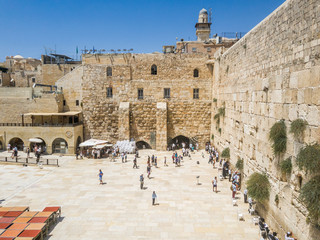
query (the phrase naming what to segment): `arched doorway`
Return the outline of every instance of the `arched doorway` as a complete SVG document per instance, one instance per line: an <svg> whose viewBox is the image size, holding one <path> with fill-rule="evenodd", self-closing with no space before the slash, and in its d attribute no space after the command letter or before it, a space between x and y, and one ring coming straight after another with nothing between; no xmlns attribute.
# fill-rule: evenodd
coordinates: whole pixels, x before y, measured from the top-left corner
<svg viewBox="0 0 320 240"><path fill-rule="evenodd" d="M23 151L24 143L22 140L23 139L17 138L12 138L9 142L10 146L11 144L11 149L15 147L18 147L16 148L20 151Z"/></svg>
<svg viewBox="0 0 320 240"><path fill-rule="evenodd" d="M190 142L191 142L189 138L182 135L180 135L172 139L171 143L168 144L170 145L171 147L174 142L175 145L177 150L178 149L182 148L182 146L183 142L187 148L188 147L189 147Z"/></svg>
<svg viewBox="0 0 320 240"><path fill-rule="evenodd" d="M41 153L46 153L46 142L41 138L37 137L35 138L39 139L43 141L40 143L30 142L30 151L32 152L34 151L34 147L37 146L37 148L41 147Z"/></svg>
<svg viewBox="0 0 320 240"><path fill-rule="evenodd" d="M140 141L136 142L136 148L139 149L152 149L150 145L148 143L144 141Z"/></svg>
<svg viewBox="0 0 320 240"><path fill-rule="evenodd" d="M0 141L0 150L4 150L4 147L2 141Z"/></svg>
<svg viewBox="0 0 320 240"><path fill-rule="evenodd" d="M80 136L78 136L76 144L76 149L78 149L80 144L81 144L82 140Z"/></svg>
<svg viewBox="0 0 320 240"><path fill-rule="evenodd" d="M68 144L66 140L62 138L57 138L53 141L52 146L52 153L60 153L64 154L68 153Z"/></svg>

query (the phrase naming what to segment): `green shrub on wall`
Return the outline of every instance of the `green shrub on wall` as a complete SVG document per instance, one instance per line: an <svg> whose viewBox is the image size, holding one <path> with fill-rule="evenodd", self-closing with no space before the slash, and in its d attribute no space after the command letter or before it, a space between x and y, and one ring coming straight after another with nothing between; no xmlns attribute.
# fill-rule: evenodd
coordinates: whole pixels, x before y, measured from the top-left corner
<svg viewBox="0 0 320 240"><path fill-rule="evenodd" d="M292 170L292 164L291 157L288 157L288 158L280 163L281 172L285 173L290 174Z"/></svg>
<svg viewBox="0 0 320 240"><path fill-rule="evenodd" d="M224 158L230 158L230 151L229 147L227 148L225 148L222 152L221 157Z"/></svg>
<svg viewBox="0 0 320 240"><path fill-rule="evenodd" d="M236 165L235 165L237 169L240 169L238 170L243 171L244 165L244 160L240 158L238 158Z"/></svg>
<svg viewBox="0 0 320 240"><path fill-rule="evenodd" d="M303 202L308 210L309 214L309 220L314 224L319 225L320 215L320 175L314 177L309 181L301 188L300 197L300 198Z"/></svg>
<svg viewBox="0 0 320 240"><path fill-rule="evenodd" d="M301 139L306 128L307 123L308 125L307 121L306 121L302 119L297 119L293 121L292 121L290 129L290 133L294 133L293 134L296 139Z"/></svg>
<svg viewBox="0 0 320 240"><path fill-rule="evenodd" d="M261 203L262 202L269 199L270 193L270 184L267 176L264 174L259 173L255 172L249 178L247 182L247 185L248 195L257 201Z"/></svg>
<svg viewBox="0 0 320 240"><path fill-rule="evenodd" d="M286 126L284 120L281 120L277 122L271 127L269 134L269 139L272 143L272 148L275 155L280 155L280 154L285 152L286 150L287 137L286 130Z"/></svg>
<svg viewBox="0 0 320 240"><path fill-rule="evenodd" d="M298 155L296 160L297 164L301 171L303 168L306 172L307 173L320 173L320 145L317 143L313 144L306 145L304 148L302 148Z"/></svg>

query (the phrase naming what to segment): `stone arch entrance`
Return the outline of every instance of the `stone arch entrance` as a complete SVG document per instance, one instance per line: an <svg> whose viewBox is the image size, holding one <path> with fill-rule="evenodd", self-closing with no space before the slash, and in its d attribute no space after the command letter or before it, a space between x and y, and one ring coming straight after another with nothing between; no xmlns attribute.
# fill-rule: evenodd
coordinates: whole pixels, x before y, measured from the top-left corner
<svg viewBox="0 0 320 240"><path fill-rule="evenodd" d="M37 146L37 147L41 147L42 154L43 153L47 152L46 151L46 147L47 145L45 141L43 141L45 140L39 137L35 137L42 140L42 143L37 143L31 142L29 148L30 146L30 151L32 152L34 151L34 147Z"/></svg>
<svg viewBox="0 0 320 240"><path fill-rule="evenodd" d="M152 147L147 142L143 141L140 141L136 142L136 148L141 149L152 149Z"/></svg>
<svg viewBox="0 0 320 240"><path fill-rule="evenodd" d="M68 153L68 144L66 140L62 138L57 138L53 141L52 146L52 153L60 153L64 154Z"/></svg>
<svg viewBox="0 0 320 240"><path fill-rule="evenodd" d="M192 142L191 141L188 137L182 135L178 135L180 136L177 136L171 140L171 143L170 141L169 146L173 146L171 145L174 143L176 147L176 149L178 149L182 148L182 143L185 143L185 146L188 147L190 146L188 145Z"/></svg>
<svg viewBox="0 0 320 240"><path fill-rule="evenodd" d="M24 144L23 140L17 137L13 138L9 141L9 143L11 146L11 148L16 147L17 147L19 151L23 151Z"/></svg>

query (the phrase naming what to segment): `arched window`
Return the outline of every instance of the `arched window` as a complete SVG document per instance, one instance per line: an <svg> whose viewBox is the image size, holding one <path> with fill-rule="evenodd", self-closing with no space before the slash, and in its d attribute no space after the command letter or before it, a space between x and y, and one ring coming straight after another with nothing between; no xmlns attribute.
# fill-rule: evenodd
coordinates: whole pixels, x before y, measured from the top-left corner
<svg viewBox="0 0 320 240"><path fill-rule="evenodd" d="M157 66L156 65L152 65L151 68L151 75L157 75Z"/></svg>
<svg viewBox="0 0 320 240"><path fill-rule="evenodd" d="M199 77L199 70L198 69L194 69L193 76L195 77Z"/></svg>
<svg viewBox="0 0 320 240"><path fill-rule="evenodd" d="M111 67L107 67L107 76L112 76L112 68Z"/></svg>

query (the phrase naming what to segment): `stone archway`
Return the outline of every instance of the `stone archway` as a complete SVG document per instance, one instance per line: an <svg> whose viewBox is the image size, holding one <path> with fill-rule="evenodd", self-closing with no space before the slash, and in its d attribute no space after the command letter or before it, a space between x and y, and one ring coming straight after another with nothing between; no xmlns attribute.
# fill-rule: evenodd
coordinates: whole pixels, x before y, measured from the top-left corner
<svg viewBox="0 0 320 240"><path fill-rule="evenodd" d="M176 148L177 149L183 148L182 147L182 143L184 143L186 147L189 147L190 142L191 144L191 139L187 137L182 135L177 135L179 136L174 137L169 144L169 146L172 146L173 142L175 144Z"/></svg>
<svg viewBox="0 0 320 240"><path fill-rule="evenodd" d="M13 138L9 141L9 143L11 146L11 148L16 147L18 147L16 148L20 151L23 151L24 143L22 139L17 137Z"/></svg>
<svg viewBox="0 0 320 240"><path fill-rule="evenodd" d="M52 143L52 153L58 153L67 154L68 152L68 144L66 140L62 138L56 138Z"/></svg>
<svg viewBox="0 0 320 240"><path fill-rule="evenodd" d="M42 143L37 143L31 142L29 148L30 146L30 150L32 153L35 146L39 147L40 145L42 153L45 153L46 151L47 144L45 143L47 142L43 141L45 140L39 137L35 137L42 140Z"/></svg>
<svg viewBox="0 0 320 240"><path fill-rule="evenodd" d="M147 142L143 141L140 141L136 142L136 148L139 149L152 149L152 147Z"/></svg>

